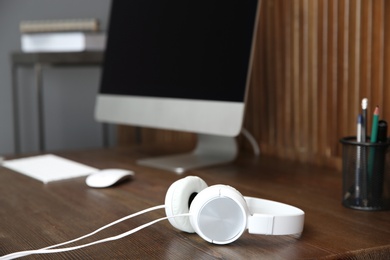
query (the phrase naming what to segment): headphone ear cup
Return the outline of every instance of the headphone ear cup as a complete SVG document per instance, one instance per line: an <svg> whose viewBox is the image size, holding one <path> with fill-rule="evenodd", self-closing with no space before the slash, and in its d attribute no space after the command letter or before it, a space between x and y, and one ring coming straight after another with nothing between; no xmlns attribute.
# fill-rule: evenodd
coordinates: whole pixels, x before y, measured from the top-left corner
<svg viewBox="0 0 390 260"><path fill-rule="evenodd" d="M191 233L195 232L190 222L189 217L173 217L173 216L181 214L189 213L190 204L195 195L206 188L207 188L207 184L200 178L195 176L189 176L173 183L169 188L166 194L165 201L165 211L169 221L174 227L182 231L186 232Z"/></svg>
<svg viewBox="0 0 390 260"><path fill-rule="evenodd" d="M243 196L235 189L226 185L213 185L200 192L191 205L190 210L190 221L191 225L197 234L210 243L221 244L227 244L232 242L239 238L245 230L247 226L247 221L249 213L249 209Z"/></svg>

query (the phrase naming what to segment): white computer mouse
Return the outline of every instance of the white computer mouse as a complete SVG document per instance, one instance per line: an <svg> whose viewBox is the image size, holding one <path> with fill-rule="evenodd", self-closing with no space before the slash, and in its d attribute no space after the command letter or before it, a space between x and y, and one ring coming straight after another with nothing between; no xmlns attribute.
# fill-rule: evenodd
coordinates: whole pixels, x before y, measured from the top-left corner
<svg viewBox="0 0 390 260"><path fill-rule="evenodd" d="M97 172L93 173L86 178L86 183L89 187L98 188L102 188L109 187L119 182L130 179L134 174L134 172L129 170L123 169L104 169Z"/></svg>

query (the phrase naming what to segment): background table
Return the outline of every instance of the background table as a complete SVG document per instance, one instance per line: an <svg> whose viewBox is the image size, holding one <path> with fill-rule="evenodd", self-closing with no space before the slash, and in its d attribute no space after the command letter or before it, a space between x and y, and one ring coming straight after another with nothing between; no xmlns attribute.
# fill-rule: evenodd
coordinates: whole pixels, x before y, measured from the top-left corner
<svg viewBox="0 0 390 260"><path fill-rule="evenodd" d="M20 153L21 149L20 139L19 112L18 89L17 71L18 67L23 66L33 67L35 80L35 85L37 92L38 120L39 151L45 151L44 113L43 96L43 70L45 66L101 66L104 56L104 52L100 51L90 51L88 52L66 52L62 53L58 52L50 53L33 53L15 52L11 53L12 82L14 121L14 137L15 153ZM107 126L103 124L103 142L104 146L107 146L108 142Z"/></svg>

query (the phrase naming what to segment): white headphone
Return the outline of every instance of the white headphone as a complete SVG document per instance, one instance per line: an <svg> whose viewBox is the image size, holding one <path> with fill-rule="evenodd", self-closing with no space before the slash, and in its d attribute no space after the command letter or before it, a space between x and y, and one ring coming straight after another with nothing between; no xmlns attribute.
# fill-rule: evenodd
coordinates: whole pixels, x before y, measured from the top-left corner
<svg viewBox="0 0 390 260"><path fill-rule="evenodd" d="M212 243L219 244L227 244L232 242L239 238L246 229L253 234L276 235L284 235L299 234L302 232L304 223L304 213L301 209L285 204L273 201L256 198L242 196L236 189L226 185L214 185L209 187L201 178L193 176L188 176L173 183L168 190L165 199L165 211L169 221L176 228L182 231L193 233L195 232L205 240ZM188 213L190 216L175 217L175 216Z"/></svg>

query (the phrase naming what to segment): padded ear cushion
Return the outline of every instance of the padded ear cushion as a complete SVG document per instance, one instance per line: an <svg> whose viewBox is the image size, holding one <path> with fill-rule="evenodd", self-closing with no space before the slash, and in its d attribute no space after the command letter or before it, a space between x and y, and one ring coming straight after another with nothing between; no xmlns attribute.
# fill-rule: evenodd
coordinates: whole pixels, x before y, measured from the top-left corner
<svg viewBox="0 0 390 260"><path fill-rule="evenodd" d="M200 178L195 176L189 176L173 183L169 188L166 194L165 201L165 210L167 217L171 217L176 215L181 214L189 213L189 203L191 198L194 194L198 193L204 189L207 188L207 184ZM190 233L194 233L195 232L190 222L189 217L177 217L168 219L171 224L176 228L183 231Z"/></svg>

